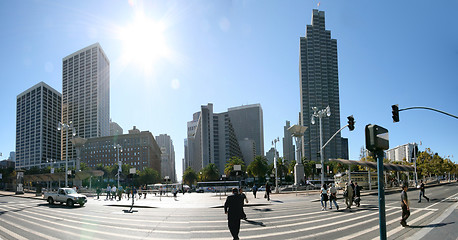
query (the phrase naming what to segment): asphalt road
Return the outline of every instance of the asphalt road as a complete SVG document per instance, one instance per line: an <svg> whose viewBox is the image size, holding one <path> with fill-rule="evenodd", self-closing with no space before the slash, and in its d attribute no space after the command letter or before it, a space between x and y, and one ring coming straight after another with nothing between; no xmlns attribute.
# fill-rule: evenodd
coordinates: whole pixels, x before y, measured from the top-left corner
<svg viewBox="0 0 458 240"><path fill-rule="evenodd" d="M192 194L179 196L175 203L180 205L180 200L195 199L197 208L187 205L183 207L167 207L167 202L163 202L163 207L133 208L137 212L129 213L123 212L129 208L118 206L113 206L105 202L90 199L84 207L70 208L64 205L49 205L46 201L8 196L0 196L0 238L5 239L232 239L227 227L226 215L221 207L200 207L201 201L215 201L215 195ZM242 221L240 235L241 239L379 239L378 207L377 196L363 196L360 208L353 206L351 210L344 210L344 203L339 199L340 211L332 210L320 211L321 207L317 201L318 195L303 195L287 194L273 195L270 203L264 199L253 199L252 194L247 195L253 204L244 208L249 221ZM409 228L403 228L399 223L401 214L399 193L386 195L386 214L387 234L389 239L405 239L410 237L414 239L458 239L457 208L458 184L454 183L426 189L426 195L430 198L430 202L424 201L418 203L418 190L409 191L408 195L411 202L411 215L408 220Z"/></svg>

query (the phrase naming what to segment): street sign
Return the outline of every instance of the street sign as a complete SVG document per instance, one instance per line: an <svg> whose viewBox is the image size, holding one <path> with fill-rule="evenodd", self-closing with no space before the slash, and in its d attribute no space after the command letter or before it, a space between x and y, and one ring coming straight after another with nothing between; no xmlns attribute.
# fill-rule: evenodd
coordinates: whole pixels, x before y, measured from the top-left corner
<svg viewBox="0 0 458 240"><path fill-rule="evenodd" d="M322 167L322 165L320 164L316 164L316 169L321 169Z"/></svg>
<svg viewBox="0 0 458 240"><path fill-rule="evenodd" d="M54 168L51 168L51 172L53 175L54 171Z"/></svg>
<svg viewBox="0 0 458 240"><path fill-rule="evenodd" d="M241 171L241 165L234 165L234 171Z"/></svg>
<svg viewBox="0 0 458 240"><path fill-rule="evenodd" d="M136 168L130 168L129 173L132 174L136 174Z"/></svg>

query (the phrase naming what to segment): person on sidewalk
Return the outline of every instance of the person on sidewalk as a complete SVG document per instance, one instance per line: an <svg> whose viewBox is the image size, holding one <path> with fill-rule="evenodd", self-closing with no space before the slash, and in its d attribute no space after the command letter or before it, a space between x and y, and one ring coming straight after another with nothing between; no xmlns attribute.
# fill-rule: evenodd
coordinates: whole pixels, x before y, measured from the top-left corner
<svg viewBox="0 0 458 240"><path fill-rule="evenodd" d="M270 198L271 188L269 183L266 183L265 188L265 199L266 197L269 202L270 200Z"/></svg>
<svg viewBox="0 0 458 240"><path fill-rule="evenodd" d="M347 206L347 209L351 209L352 202L353 196L353 189L350 183L347 182L346 184L345 193L344 191L345 202Z"/></svg>
<svg viewBox="0 0 458 240"><path fill-rule="evenodd" d="M406 220L407 220L410 215L410 211L408 198L407 193L408 188L407 184L405 184L402 186L401 199L402 217L400 223L403 227L408 227Z"/></svg>
<svg viewBox="0 0 458 240"><path fill-rule="evenodd" d="M100 187L97 187L96 191L97 195L97 199L98 201L101 193L101 191Z"/></svg>
<svg viewBox="0 0 458 240"><path fill-rule="evenodd" d="M112 192L111 199L112 201L114 197L115 201L116 200L117 190L116 186L113 186L111 189L111 194Z"/></svg>
<svg viewBox="0 0 458 240"><path fill-rule="evenodd" d="M256 198L256 194L258 189L257 188L256 184L254 184L252 188L253 193L254 197L255 198Z"/></svg>
<svg viewBox="0 0 458 240"><path fill-rule="evenodd" d="M239 239L238 235L240 230L240 219L242 218L243 210L243 200L238 193L238 189L233 187L232 192L233 194L227 197L224 207L225 214L227 214L228 220L228 227L234 240L238 240Z"/></svg>
<svg viewBox="0 0 458 240"><path fill-rule="evenodd" d="M107 196L106 199L107 201L110 197L111 191L111 188L109 184L108 185L106 189Z"/></svg>
<svg viewBox="0 0 458 240"><path fill-rule="evenodd" d="M329 197L330 205L330 209L332 209L332 203L333 201L336 208L338 212L339 208L339 207L336 201L337 199L337 191L334 184L332 184L329 190L330 194Z"/></svg>
<svg viewBox="0 0 458 240"><path fill-rule="evenodd" d="M239 189L239 194L242 200L242 219L247 220L247 218L243 208L244 206L244 202L248 203L249 202L246 195L244 193L242 188Z"/></svg>
<svg viewBox="0 0 458 240"><path fill-rule="evenodd" d="M418 200L419 204L421 201L421 197L423 196L429 203L429 199L425 194L425 185L421 179L420 186L419 201Z"/></svg>
<svg viewBox="0 0 458 240"><path fill-rule="evenodd" d="M322 211L326 210L327 206L328 196L328 192L326 184L323 184L321 190L320 189L320 194L321 198L320 198L322 209L321 207L321 211Z"/></svg>

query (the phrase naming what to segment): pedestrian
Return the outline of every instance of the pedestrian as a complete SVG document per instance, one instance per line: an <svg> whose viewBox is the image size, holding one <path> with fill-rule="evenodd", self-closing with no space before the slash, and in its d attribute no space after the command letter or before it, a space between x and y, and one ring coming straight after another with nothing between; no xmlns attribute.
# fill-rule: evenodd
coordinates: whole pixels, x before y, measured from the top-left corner
<svg viewBox="0 0 458 240"><path fill-rule="evenodd" d="M354 194L355 198L354 196L355 200L354 201L356 206L359 207L360 205L360 191L361 187L359 186L358 186L357 182L355 182L354 187Z"/></svg>
<svg viewBox="0 0 458 240"><path fill-rule="evenodd" d="M133 199L137 197L136 194L137 196L137 189L134 185L132 188L132 197Z"/></svg>
<svg viewBox="0 0 458 240"><path fill-rule="evenodd" d="M232 191L233 194L227 197L224 207L225 214L227 214L228 220L228 227L234 240L238 240L239 239L238 235L240 230L240 219L242 218L243 210L243 199L239 196L237 188L233 188Z"/></svg>
<svg viewBox="0 0 458 240"><path fill-rule="evenodd" d="M242 188L239 189L239 194L242 200L242 219L247 220L247 218L243 208L244 206L244 202L248 203L249 202L246 195L244 193Z"/></svg>
<svg viewBox="0 0 458 240"><path fill-rule="evenodd" d="M419 204L421 201L421 197L423 196L429 203L429 199L425 194L425 183L424 185L423 180L421 180L420 185L419 202L418 200Z"/></svg>
<svg viewBox="0 0 458 240"><path fill-rule="evenodd" d="M108 185L106 189L107 196L106 199L107 200L110 198L111 188L109 184Z"/></svg>
<svg viewBox="0 0 458 240"><path fill-rule="evenodd" d="M121 201L123 192L123 188L121 185L118 189L118 201Z"/></svg>
<svg viewBox="0 0 458 240"><path fill-rule="evenodd" d="M321 200L320 198L322 208L321 209L322 211L326 210L327 206L328 196L328 192L326 184L323 184L321 190L320 189Z"/></svg>
<svg viewBox="0 0 458 240"><path fill-rule="evenodd" d="M336 201L337 199L337 191L334 184L332 184L329 190L330 194L329 196L330 202L330 209L332 209L332 203L333 201L336 208L338 212L339 208L339 207Z"/></svg>
<svg viewBox="0 0 458 240"><path fill-rule="evenodd" d="M355 199L355 195L354 190L355 192L355 186L353 182L354 181L350 181L352 189L353 189L353 195L351 201L353 202L351 203L352 205Z"/></svg>
<svg viewBox="0 0 458 240"><path fill-rule="evenodd" d="M266 197L269 202L270 200L270 198L271 188L269 183L266 183L265 188L265 199Z"/></svg>
<svg viewBox="0 0 458 240"><path fill-rule="evenodd" d="M351 209L352 202L353 196L353 189L351 185L352 184L347 182L346 184L346 188L344 192L345 202L347 206L347 209Z"/></svg>
<svg viewBox="0 0 458 240"><path fill-rule="evenodd" d="M254 184L252 188L253 193L254 197L255 198L256 198L256 194L258 189L257 188L256 184Z"/></svg>
<svg viewBox="0 0 458 240"><path fill-rule="evenodd" d="M174 187L172 191L175 201L177 197L177 189Z"/></svg>
<svg viewBox="0 0 458 240"><path fill-rule="evenodd" d="M400 223L403 227L408 227L406 220L407 220L410 215L409 201L408 199L407 192L408 188L407 184L405 184L402 186L401 199L402 217Z"/></svg>
<svg viewBox="0 0 458 240"><path fill-rule="evenodd" d="M116 186L113 186L111 189L112 195L111 196L111 200L113 200L113 198L116 200L117 189Z"/></svg>
<svg viewBox="0 0 458 240"><path fill-rule="evenodd" d="M146 199L147 191L147 185L145 184L142 189L144 192L143 191L144 197L144 199Z"/></svg>
<svg viewBox="0 0 458 240"><path fill-rule="evenodd" d="M96 191L97 195L97 199L99 200L99 197L101 193L101 191L100 187L97 187Z"/></svg>

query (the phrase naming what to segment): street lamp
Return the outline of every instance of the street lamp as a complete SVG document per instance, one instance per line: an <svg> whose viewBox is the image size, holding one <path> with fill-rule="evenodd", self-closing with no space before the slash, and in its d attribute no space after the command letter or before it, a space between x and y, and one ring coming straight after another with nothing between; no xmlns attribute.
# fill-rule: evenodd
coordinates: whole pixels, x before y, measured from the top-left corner
<svg viewBox="0 0 458 240"><path fill-rule="evenodd" d="M58 124L57 130L62 131L66 130L66 156L65 163L66 161L65 170L65 186L68 187L68 132L71 128L72 132L72 136L76 136L76 131L73 125L72 121L71 120L68 124L64 124L60 122Z"/></svg>
<svg viewBox="0 0 458 240"><path fill-rule="evenodd" d="M324 117L330 117L331 115L330 107L328 106L324 109L320 110L319 111L317 107L312 107L312 109L314 112L312 115L311 119L311 123L314 124L315 124L315 118L318 118L319 120L320 134L320 149L321 169L321 185L325 184L324 183L324 164L323 147L322 120L320 120Z"/></svg>
<svg viewBox="0 0 458 240"><path fill-rule="evenodd" d="M118 165L118 177L117 186L119 190L120 184L119 185L120 178L120 172L122 172L122 168L121 164L122 166L119 155L120 150L122 153L122 146L119 144L115 144L114 147L114 149L117 149L117 153Z"/></svg>
<svg viewBox="0 0 458 240"><path fill-rule="evenodd" d="M278 186L278 177L277 162L277 158L276 143L279 142L279 137L278 137L272 141L272 145L274 145L274 160L275 176L275 186L276 184L275 191L277 193L279 193Z"/></svg>

